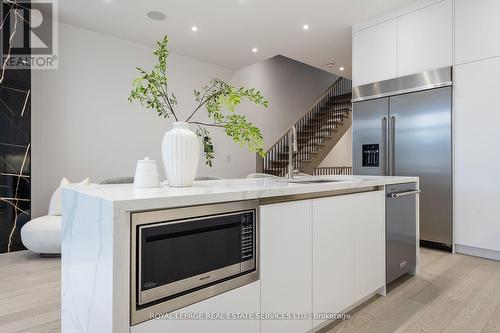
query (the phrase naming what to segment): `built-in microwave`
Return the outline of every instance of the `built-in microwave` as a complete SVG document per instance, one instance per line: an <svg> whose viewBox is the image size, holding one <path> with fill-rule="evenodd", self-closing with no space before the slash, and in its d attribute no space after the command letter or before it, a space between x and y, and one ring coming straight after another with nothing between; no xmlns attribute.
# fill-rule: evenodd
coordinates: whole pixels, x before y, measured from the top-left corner
<svg viewBox="0 0 500 333"><path fill-rule="evenodd" d="M133 213L131 215L131 262L131 321L133 325L149 319L152 313L166 313L249 283L258 280L257 249L258 233L257 200L236 202Z"/></svg>

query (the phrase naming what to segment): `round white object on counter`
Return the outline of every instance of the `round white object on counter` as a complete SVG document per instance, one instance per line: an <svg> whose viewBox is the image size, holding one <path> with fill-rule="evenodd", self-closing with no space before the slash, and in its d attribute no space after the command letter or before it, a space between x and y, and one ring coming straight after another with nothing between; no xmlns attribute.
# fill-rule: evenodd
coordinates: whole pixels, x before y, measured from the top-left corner
<svg viewBox="0 0 500 333"><path fill-rule="evenodd" d="M137 163L135 175L134 180L134 187L143 188L154 188L160 186L158 170L156 161L152 160L148 157L146 157L142 160L138 160Z"/></svg>

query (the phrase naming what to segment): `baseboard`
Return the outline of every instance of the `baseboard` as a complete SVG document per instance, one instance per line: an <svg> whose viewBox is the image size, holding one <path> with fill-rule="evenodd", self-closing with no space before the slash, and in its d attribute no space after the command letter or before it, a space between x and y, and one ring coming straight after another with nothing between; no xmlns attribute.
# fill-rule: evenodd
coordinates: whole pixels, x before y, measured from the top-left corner
<svg viewBox="0 0 500 333"><path fill-rule="evenodd" d="M445 251L452 253L452 246L450 245L436 242L424 240L420 240L420 246L423 247L431 248Z"/></svg>
<svg viewBox="0 0 500 333"><path fill-rule="evenodd" d="M500 251L478 248L464 245L456 244L455 245L455 252L458 253L473 256L478 257L500 261Z"/></svg>
<svg viewBox="0 0 500 333"><path fill-rule="evenodd" d="M41 253L38 255L42 258L61 258L61 254L59 253L49 253L51 254L45 253Z"/></svg>
<svg viewBox="0 0 500 333"><path fill-rule="evenodd" d="M364 297L344 310L338 313L350 313L354 310L359 307L359 308L364 306L368 304L371 299L378 295L383 296L382 291L385 295L386 287L385 285L376 291ZM315 327L307 333L326 333L337 324L338 320L326 320Z"/></svg>

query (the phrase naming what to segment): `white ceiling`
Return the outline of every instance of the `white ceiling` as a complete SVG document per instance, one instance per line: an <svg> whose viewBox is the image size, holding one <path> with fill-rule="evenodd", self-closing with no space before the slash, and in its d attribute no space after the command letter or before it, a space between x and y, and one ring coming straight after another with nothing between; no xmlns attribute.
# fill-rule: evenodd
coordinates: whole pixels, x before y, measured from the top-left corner
<svg viewBox="0 0 500 333"><path fill-rule="evenodd" d="M414 0L155 0L59 0L59 19L63 22L91 30L108 34L139 43L152 46L166 33L169 37L171 51L232 69L238 69L268 58L280 54L328 71L350 77L351 73L351 26L358 22L415 1ZM166 21L154 21L146 17L146 13L153 10L166 13ZM338 66L332 69L324 65L329 62L334 62ZM199 28L196 34L190 30L193 24ZM302 30L302 24L307 24L311 27L306 31ZM259 53L251 53L252 47L258 47ZM337 68L341 66L346 68L342 74Z"/></svg>

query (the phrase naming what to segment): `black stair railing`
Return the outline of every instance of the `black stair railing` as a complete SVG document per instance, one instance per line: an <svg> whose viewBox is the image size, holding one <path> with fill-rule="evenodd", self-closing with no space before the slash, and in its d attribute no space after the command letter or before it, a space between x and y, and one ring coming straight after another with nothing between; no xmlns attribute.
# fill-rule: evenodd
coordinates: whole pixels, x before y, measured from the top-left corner
<svg viewBox="0 0 500 333"><path fill-rule="evenodd" d="M331 136L343 122L344 118L349 115L351 99L352 85L351 80L344 78L340 78L335 81L301 118L294 123L297 131L298 152L294 154L294 167L302 172L304 163L310 160L312 154L316 153L324 143L326 138ZM285 176L287 171L288 159L288 133L291 127L271 146L264 158L258 159L257 171L280 176Z"/></svg>
<svg viewBox="0 0 500 333"><path fill-rule="evenodd" d="M313 175L352 175L352 167L343 166L341 167L319 167L315 169Z"/></svg>

